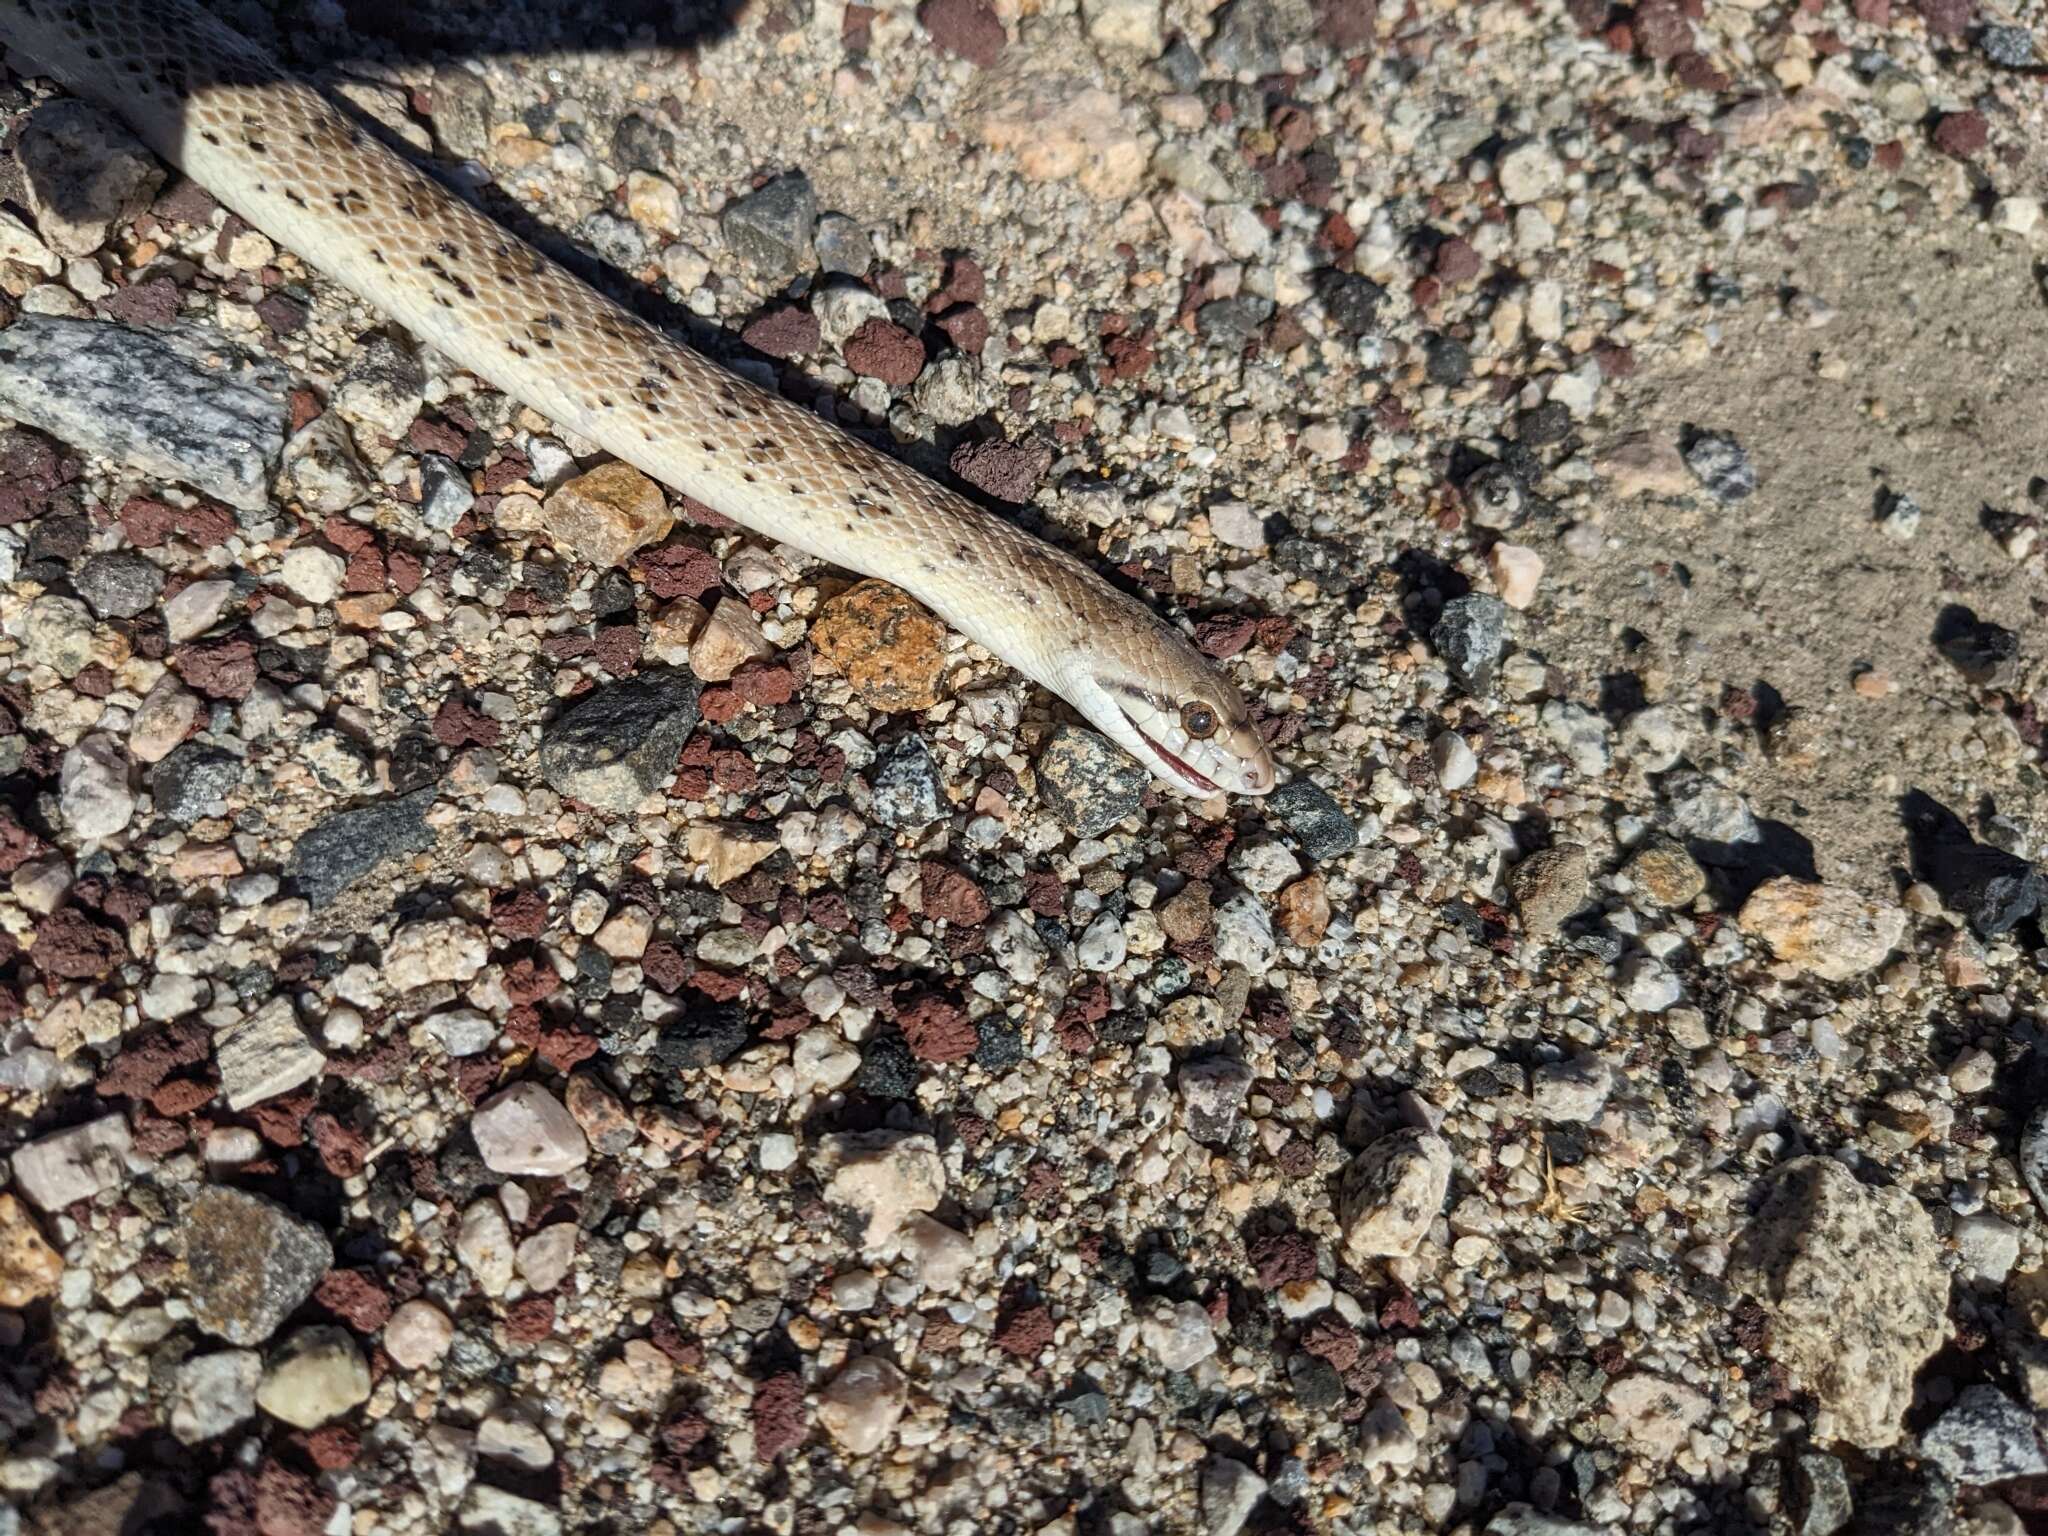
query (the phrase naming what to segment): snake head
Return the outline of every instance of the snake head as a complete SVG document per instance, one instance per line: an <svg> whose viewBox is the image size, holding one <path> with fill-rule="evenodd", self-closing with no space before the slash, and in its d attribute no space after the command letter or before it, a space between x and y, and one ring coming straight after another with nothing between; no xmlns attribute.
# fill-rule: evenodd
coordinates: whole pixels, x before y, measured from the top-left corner
<svg viewBox="0 0 2048 1536"><path fill-rule="evenodd" d="M1183 793L1204 797L1220 793L1261 796L1272 790L1278 778L1274 761L1236 688L1189 650L1183 657L1176 646L1175 666L1150 669L1143 677L1098 664L1063 690L1093 723L1146 766L1160 780Z"/></svg>

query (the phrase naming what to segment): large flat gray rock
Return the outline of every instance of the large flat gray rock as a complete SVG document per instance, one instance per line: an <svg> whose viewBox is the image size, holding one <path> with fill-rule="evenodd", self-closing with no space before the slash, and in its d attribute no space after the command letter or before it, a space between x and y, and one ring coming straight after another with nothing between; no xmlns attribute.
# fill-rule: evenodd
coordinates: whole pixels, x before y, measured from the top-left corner
<svg viewBox="0 0 2048 1536"><path fill-rule="evenodd" d="M183 328L142 330L105 321L28 315L0 333L0 412L85 451L190 487L245 512L260 512L268 504L271 473L286 440L289 423L289 375L276 365L249 359L222 335Z"/></svg>

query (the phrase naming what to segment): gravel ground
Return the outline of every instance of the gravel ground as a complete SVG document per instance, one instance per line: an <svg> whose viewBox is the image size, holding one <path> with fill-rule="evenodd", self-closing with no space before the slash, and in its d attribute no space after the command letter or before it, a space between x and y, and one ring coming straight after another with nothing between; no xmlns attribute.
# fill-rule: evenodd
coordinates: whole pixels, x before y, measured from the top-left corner
<svg viewBox="0 0 2048 1536"><path fill-rule="evenodd" d="M685 25L666 6L240 3L220 7L444 172L650 317L1156 596L1244 684L1291 780L1265 802L1183 802L891 588L821 568L655 486L429 354L16 61L0 103L0 1174L0 1533L1143 1533L2001 1533L2048 1529L2048 1072L2043 1072L2048 424L2040 413L2048 150L2031 0L1405 0L764 3Z"/></svg>

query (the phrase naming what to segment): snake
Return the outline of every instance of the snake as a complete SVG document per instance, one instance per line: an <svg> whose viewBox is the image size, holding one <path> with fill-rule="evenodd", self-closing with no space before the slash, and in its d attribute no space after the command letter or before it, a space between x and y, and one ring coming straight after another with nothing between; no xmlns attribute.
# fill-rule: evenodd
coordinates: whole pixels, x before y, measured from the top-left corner
<svg viewBox="0 0 2048 1536"><path fill-rule="evenodd" d="M71 91L121 118L143 143L237 215L464 370L647 475L763 536L829 564L892 584L1029 680L1057 695L1170 788L1188 796L1263 795L1276 785L1276 764L1237 687L1179 630L1084 562L673 338L510 232L391 147L327 95L190 0L0 0L0 41Z"/></svg>

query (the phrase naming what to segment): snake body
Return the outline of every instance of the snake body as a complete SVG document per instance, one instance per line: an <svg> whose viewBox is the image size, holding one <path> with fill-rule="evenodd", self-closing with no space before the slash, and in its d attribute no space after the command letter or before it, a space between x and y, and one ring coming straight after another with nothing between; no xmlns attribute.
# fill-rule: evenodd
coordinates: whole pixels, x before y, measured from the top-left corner
<svg viewBox="0 0 2048 1536"><path fill-rule="evenodd" d="M642 471L759 533L828 562L894 583L1029 678L1060 695L1169 785L1191 794L1267 792L1275 767L1236 690L1175 630L1082 564L786 401L724 370L607 298L452 194L368 133L318 89L283 72L264 52L186 0L0 0L0 41L75 91L119 114L148 146L253 225L393 319L455 363Z"/></svg>

